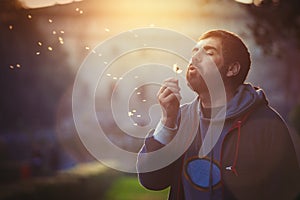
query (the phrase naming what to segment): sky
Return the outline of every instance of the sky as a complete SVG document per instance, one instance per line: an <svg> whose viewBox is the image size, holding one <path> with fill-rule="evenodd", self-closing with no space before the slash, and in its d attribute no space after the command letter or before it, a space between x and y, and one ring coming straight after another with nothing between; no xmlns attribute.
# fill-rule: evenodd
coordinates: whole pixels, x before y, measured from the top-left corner
<svg viewBox="0 0 300 200"><path fill-rule="evenodd" d="M34 8L45 7L52 6L56 4L65 4L74 2L79 1L83 1L81 0L18 0L23 3L24 3L25 6L30 8Z"/></svg>

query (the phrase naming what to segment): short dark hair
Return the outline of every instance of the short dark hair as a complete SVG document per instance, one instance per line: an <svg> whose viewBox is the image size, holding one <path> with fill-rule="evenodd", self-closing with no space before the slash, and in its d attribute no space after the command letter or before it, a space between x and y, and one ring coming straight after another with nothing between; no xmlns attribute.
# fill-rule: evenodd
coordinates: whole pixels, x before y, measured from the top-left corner
<svg viewBox="0 0 300 200"><path fill-rule="evenodd" d="M241 67L239 74L233 78L235 86L238 86L244 83L249 71L251 63L250 54L247 47L239 36L231 32L223 30L212 30L207 32L206 32L200 36L199 40L205 39L211 37L215 37L221 39L222 49L224 60L224 62L225 66L229 66L231 64L235 62L239 63Z"/></svg>

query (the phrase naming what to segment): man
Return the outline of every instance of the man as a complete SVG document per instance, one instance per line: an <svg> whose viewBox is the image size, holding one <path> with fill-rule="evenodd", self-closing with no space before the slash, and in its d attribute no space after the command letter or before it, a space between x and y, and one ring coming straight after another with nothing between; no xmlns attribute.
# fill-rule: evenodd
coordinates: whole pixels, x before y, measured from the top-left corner
<svg viewBox="0 0 300 200"><path fill-rule="evenodd" d="M193 102L180 106L180 90L177 79L173 78L167 79L163 84L157 96L162 110L162 117L154 132L152 131L146 139L138 159L139 180L144 187L154 190L159 190L170 187L169 199L175 200L212 199L294 199L300 191L299 167L293 145L287 128L283 120L270 106L262 90L244 82L250 68L250 56L247 48L239 37L232 33L221 30L213 30L202 35L192 52L192 57L187 70L186 77L189 87L199 95ZM174 161L163 167L152 171L143 170L155 162L147 157L148 153L162 149L172 143L178 137L182 138L176 141L188 144L187 148ZM172 151L161 156L161 161L173 156ZM220 75L224 85L216 84L218 76L216 72ZM183 138L192 136L191 141ZM215 130L222 124L220 131Z"/></svg>

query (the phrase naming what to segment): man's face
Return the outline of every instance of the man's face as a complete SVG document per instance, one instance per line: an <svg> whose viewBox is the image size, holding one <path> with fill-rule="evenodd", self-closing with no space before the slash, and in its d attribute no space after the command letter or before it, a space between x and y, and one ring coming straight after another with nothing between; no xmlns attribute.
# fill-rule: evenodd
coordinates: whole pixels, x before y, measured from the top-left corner
<svg viewBox="0 0 300 200"><path fill-rule="evenodd" d="M203 78L204 76L206 80L210 79L209 84L213 83L217 73L221 73L222 78L223 77L224 65L224 60L223 56L222 49L221 39L214 37L210 37L199 41L193 49L191 58L186 76L189 85L193 90L199 94L202 92L207 92L208 89Z"/></svg>

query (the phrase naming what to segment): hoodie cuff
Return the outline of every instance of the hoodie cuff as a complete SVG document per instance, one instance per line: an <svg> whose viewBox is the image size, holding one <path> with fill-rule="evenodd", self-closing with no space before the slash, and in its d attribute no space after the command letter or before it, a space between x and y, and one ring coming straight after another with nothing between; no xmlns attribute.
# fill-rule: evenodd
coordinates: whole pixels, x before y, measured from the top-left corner
<svg viewBox="0 0 300 200"><path fill-rule="evenodd" d="M160 120L155 130L153 135L154 139L165 145L167 144L174 138L178 128L176 124L176 127L174 128L170 128L166 126L163 125L161 121Z"/></svg>

